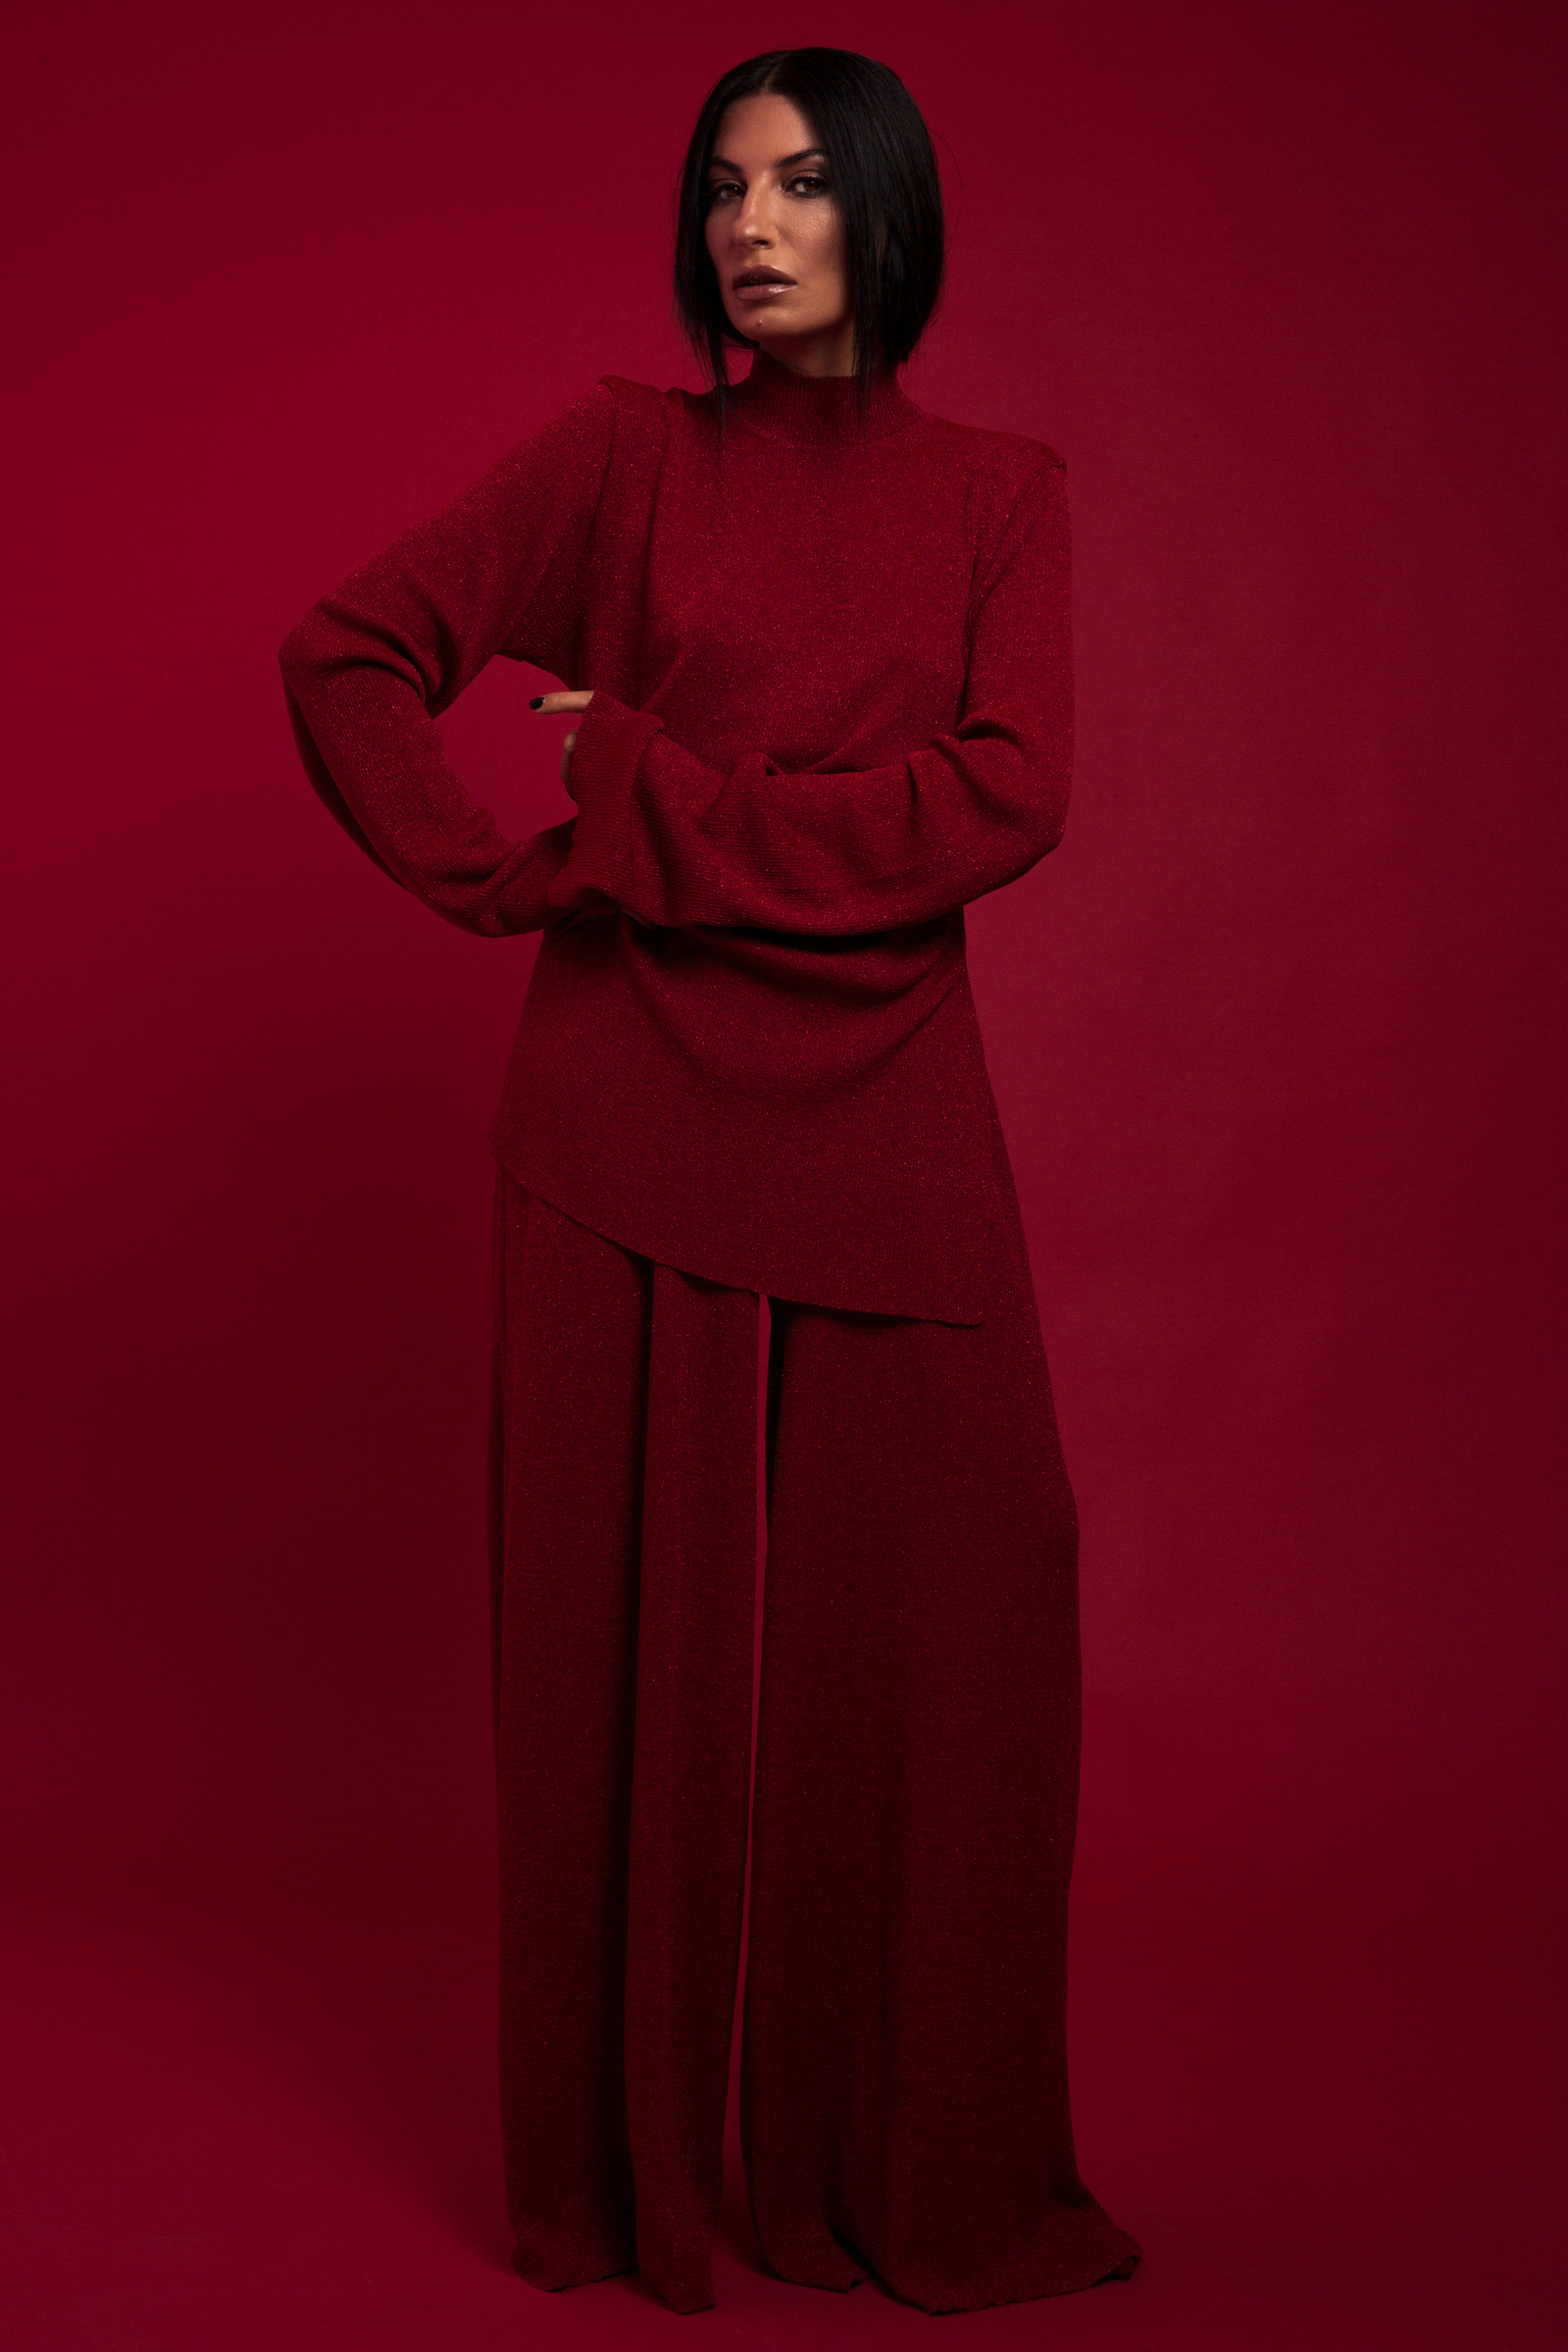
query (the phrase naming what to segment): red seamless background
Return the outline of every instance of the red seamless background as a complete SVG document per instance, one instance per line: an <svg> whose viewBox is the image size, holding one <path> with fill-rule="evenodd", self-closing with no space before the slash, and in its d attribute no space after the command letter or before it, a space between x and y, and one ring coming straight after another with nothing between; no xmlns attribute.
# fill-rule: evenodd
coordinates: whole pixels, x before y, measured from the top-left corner
<svg viewBox="0 0 1568 2352"><path fill-rule="evenodd" d="M1562 12L1531 5L866 4L733 11L265 0L244 11L63 2L8 34L8 736L10 1515L0 1718L6 1772L4 2251L11 2341L32 2349L625 2344L698 2328L727 2342L922 2337L930 2323L867 2286L843 2301L763 2279L732 2194L715 2315L677 2321L629 2279L545 2299L508 2273L493 2106L482 1464L491 1110L533 948L448 930L353 852L308 793L286 731L274 648L313 597L602 372L695 383L667 319L669 194L690 118L714 76L759 46L826 39L893 63L936 132L954 215L950 293L907 382L924 406L1047 438L1066 453L1075 519L1082 738L1065 846L972 915L972 963L1083 1513L1087 1722L1071 2021L1085 2171L1148 2251L1133 2284L950 2323L978 2342L1235 2347L1546 2345L1561 2302L1560 1845L1561 1451L1560 929ZM443 724L476 790L519 831L568 814L527 676L496 665Z"/></svg>

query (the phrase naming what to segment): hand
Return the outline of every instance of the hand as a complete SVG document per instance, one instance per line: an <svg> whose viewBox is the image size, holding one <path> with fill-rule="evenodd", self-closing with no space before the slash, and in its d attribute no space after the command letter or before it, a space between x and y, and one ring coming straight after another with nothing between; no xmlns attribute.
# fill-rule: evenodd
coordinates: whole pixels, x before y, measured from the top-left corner
<svg viewBox="0 0 1568 2352"><path fill-rule="evenodd" d="M576 713L585 710L592 699L592 690L561 690L531 699L530 709L548 715ZM560 758L560 773L563 784L570 793L570 769L572 752L578 736L575 729L564 739Z"/></svg>

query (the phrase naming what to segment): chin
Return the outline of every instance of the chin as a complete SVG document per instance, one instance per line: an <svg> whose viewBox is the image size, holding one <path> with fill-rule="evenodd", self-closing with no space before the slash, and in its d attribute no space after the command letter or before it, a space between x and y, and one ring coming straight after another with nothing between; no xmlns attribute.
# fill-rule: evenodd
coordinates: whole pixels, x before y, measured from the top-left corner
<svg viewBox="0 0 1568 2352"><path fill-rule="evenodd" d="M772 340L798 334L801 331L795 324L772 320L762 321L753 315L738 319L732 318L731 323L737 334L741 335L749 346L755 348Z"/></svg>

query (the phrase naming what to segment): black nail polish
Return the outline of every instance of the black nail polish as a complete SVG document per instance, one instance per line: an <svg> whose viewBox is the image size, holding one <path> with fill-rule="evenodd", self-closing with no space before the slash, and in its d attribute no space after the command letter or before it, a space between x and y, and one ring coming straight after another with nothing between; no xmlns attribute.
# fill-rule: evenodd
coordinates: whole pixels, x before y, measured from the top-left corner
<svg viewBox="0 0 1568 2352"><path fill-rule="evenodd" d="M542 706L543 696L537 696L530 699L529 707L532 710L539 710Z"/></svg>

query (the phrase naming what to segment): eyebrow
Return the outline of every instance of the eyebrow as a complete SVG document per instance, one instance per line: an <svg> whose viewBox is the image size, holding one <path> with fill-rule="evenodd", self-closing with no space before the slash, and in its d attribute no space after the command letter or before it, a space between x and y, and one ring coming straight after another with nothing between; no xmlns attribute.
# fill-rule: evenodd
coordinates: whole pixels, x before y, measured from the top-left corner
<svg viewBox="0 0 1568 2352"><path fill-rule="evenodd" d="M819 147L812 147L778 158L773 168L779 170L812 159L828 160L826 151ZM729 159L715 155L709 158L709 170L721 169L733 173L741 169Z"/></svg>

